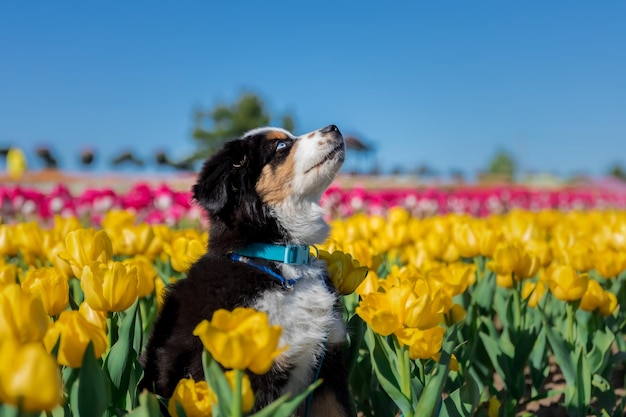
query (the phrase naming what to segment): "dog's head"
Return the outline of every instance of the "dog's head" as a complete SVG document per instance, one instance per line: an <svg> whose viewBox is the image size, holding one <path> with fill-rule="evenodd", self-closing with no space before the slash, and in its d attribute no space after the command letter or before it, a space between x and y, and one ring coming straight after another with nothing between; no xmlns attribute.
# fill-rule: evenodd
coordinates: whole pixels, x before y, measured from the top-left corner
<svg viewBox="0 0 626 417"><path fill-rule="evenodd" d="M330 126L296 137L284 129L271 127L258 128L246 133L242 138L228 142L205 163L192 190L194 199L207 211L211 226L210 235L212 248L215 242L230 246L253 242L313 244L322 242L328 234L328 226L322 218L322 210L318 203L322 194L334 179L345 158L345 145L343 137L335 125Z"/></svg>

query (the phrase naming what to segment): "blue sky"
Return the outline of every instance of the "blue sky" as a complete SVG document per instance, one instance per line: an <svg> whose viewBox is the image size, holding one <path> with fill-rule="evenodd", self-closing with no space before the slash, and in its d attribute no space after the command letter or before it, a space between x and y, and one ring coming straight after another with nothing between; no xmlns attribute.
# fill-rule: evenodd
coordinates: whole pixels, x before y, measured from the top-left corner
<svg viewBox="0 0 626 417"><path fill-rule="evenodd" d="M444 175L457 168L471 176L486 165L500 148L513 153L521 170L571 175L576 173L603 174L615 163L626 163L626 2L618 1L407 1L225 2L194 1L178 2L141 1L123 2L48 1L4 2L0 6L0 146L17 145L26 150L34 168L40 163L32 156L36 147L47 144L59 155L63 166L78 170L78 155L83 148L94 147L100 156L99 170L109 169L106 161L122 150L132 150L149 161L157 150L166 149L175 157L183 157L192 150L192 109L235 100L242 91L254 91L264 98L273 114L293 113L299 134L333 123L376 146L376 159L384 171L397 167L409 169L425 163ZM345 166L361 168L365 161L351 154Z"/></svg>

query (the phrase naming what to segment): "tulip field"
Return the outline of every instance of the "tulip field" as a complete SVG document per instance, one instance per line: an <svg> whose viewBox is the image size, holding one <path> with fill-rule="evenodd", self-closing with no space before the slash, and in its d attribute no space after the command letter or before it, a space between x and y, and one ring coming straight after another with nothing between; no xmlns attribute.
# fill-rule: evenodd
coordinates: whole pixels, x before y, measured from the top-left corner
<svg viewBox="0 0 626 417"><path fill-rule="evenodd" d="M585 190L535 191L518 187L475 190L350 190L332 187L321 200L329 215L330 237L310 253L327 261L330 275L342 298L349 335L346 346L355 411L359 416L624 416L626 412L626 193L602 193ZM280 328L269 323L265 314L248 309L221 311L193 331L203 344L206 381L181 380L171 398L161 398L137 388L143 374L139 361L166 286L183 278L190 265L205 252L209 235L201 211L189 201L189 192L140 183L124 193L108 189L87 189L76 195L60 185L46 191L16 186L0 186L0 416L107 416L158 417L165 408L172 416L289 416L323 380L314 382L305 392L282 397L271 405L250 415L255 400L246 372L266 373L275 357L289 347L279 346ZM217 333L224 344L214 343Z"/></svg>

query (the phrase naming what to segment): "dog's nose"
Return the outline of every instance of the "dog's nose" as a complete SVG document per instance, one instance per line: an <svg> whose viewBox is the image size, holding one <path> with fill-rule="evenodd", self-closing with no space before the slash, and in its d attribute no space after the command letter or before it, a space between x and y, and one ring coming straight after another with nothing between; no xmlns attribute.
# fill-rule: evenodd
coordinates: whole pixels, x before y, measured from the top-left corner
<svg viewBox="0 0 626 417"><path fill-rule="evenodd" d="M340 133L339 130L336 125L332 124L320 130L322 134L323 133L325 134L328 133L335 132Z"/></svg>

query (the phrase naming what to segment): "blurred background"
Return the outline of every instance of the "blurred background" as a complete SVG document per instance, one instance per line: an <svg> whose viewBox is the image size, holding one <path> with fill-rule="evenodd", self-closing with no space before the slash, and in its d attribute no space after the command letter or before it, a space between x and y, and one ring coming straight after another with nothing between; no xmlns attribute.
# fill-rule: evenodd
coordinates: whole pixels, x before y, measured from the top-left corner
<svg viewBox="0 0 626 417"><path fill-rule="evenodd" d="M626 178L626 2L568 1L330 2L205 2L164 3L143 1L95 3L78 2L4 2L0 8L0 181L50 179L57 173L78 176L134 175L145 176L191 175L221 143L259 125L279 125L300 134L332 124L338 125L351 148L342 173L347 177L438 183L475 183L497 181L534 184ZM20 174L10 173L10 165L18 164Z"/></svg>

